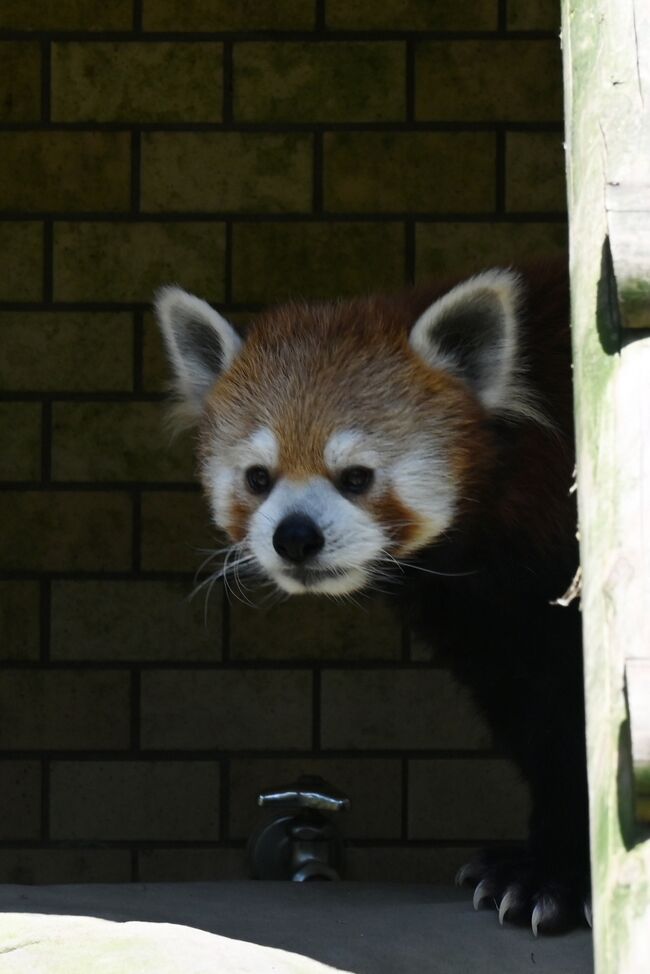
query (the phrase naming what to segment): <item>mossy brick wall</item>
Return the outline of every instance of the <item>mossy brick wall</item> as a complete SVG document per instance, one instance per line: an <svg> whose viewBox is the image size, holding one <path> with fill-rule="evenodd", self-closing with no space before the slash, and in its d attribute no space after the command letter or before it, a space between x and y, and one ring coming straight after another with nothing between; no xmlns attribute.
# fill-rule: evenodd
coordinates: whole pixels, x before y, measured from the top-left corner
<svg viewBox="0 0 650 974"><path fill-rule="evenodd" d="M217 303L240 324L261 304L291 295L336 295L401 285L407 279L561 250L565 239L558 12L552 0L261 0L58 0L4 0L0 6L0 526L0 749L0 879L14 881L52 881L205 878L244 875L243 844L256 819L255 790L311 769L328 777L351 794L349 875L367 879L448 879L471 846L522 834L525 812L521 788L449 676L382 605L340 606L306 599L254 611L214 590L208 603L187 600L200 553L215 542L194 479L189 438L170 444L163 429L165 366L149 306L154 287L173 280Z"/></svg>

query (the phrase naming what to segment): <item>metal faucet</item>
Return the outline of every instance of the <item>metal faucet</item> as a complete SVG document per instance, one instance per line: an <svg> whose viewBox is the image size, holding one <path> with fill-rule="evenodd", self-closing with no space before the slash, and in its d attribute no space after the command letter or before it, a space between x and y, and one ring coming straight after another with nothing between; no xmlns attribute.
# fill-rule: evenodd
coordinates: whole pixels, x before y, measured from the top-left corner
<svg viewBox="0 0 650 974"><path fill-rule="evenodd" d="M264 790L257 798L259 806L279 813L260 824L249 839L248 852L252 878L264 879L287 879L298 882L318 880L336 880L341 878L344 860L343 840L335 825L328 817L350 809L350 800L346 795L319 776L303 775L294 783Z"/></svg>

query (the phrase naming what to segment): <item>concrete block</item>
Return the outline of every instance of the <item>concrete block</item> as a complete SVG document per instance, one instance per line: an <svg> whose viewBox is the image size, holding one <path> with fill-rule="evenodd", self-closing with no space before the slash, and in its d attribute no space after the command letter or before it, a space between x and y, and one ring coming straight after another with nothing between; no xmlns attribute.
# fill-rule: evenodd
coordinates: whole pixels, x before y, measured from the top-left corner
<svg viewBox="0 0 650 974"><path fill-rule="evenodd" d="M151 42L71 42L65 41L52 44L52 119L61 122L211 122L220 121L222 116L222 45L213 43Z"/></svg>
<svg viewBox="0 0 650 974"><path fill-rule="evenodd" d="M241 750L307 749L311 742L311 674L305 671L233 670L186 670L144 671L141 680L141 744L144 749Z"/></svg>

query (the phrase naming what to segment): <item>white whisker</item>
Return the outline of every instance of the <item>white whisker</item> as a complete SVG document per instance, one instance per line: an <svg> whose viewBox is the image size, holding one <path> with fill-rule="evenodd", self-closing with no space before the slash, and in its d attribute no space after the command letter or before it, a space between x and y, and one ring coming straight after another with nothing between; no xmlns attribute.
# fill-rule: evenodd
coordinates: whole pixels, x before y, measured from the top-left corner
<svg viewBox="0 0 650 974"><path fill-rule="evenodd" d="M431 569L399 559L401 565L407 568L440 577L446 577L450 578L457 577L466 577L478 574L478 570L472 570L464 572L448 572L438 571Z"/></svg>

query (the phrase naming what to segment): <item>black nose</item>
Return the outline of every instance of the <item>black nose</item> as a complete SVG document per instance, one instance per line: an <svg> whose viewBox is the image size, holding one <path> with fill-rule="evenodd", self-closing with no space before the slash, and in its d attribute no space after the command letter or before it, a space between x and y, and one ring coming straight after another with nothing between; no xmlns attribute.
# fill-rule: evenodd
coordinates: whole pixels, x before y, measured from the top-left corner
<svg viewBox="0 0 650 974"><path fill-rule="evenodd" d="M283 519L276 528L273 537L274 548L281 557L293 563L302 563L319 552L324 544L324 538L318 527L309 517L299 514L291 514Z"/></svg>

